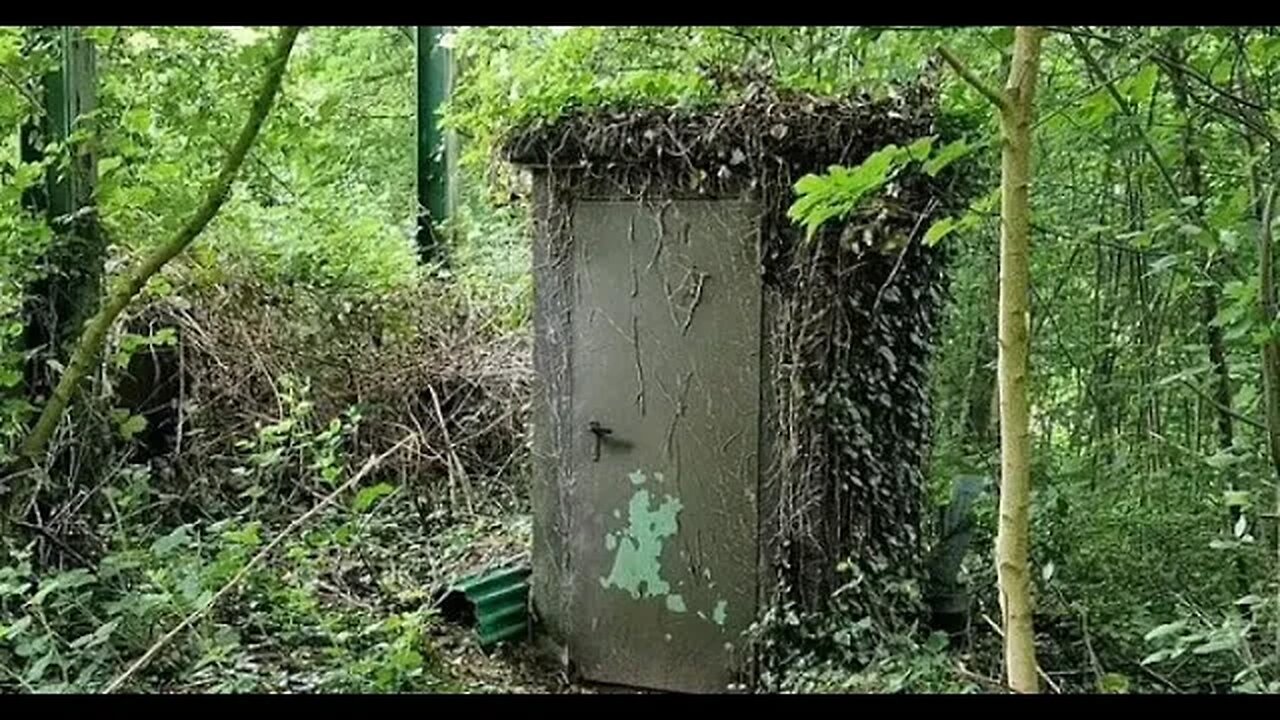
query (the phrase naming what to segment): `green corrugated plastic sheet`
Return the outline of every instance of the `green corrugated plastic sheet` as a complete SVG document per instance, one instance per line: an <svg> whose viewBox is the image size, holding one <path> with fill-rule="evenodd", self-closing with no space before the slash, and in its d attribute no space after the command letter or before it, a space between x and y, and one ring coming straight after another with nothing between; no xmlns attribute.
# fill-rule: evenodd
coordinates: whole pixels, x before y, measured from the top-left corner
<svg viewBox="0 0 1280 720"><path fill-rule="evenodd" d="M518 566L470 577L456 584L450 592L462 594L473 609L476 623L476 630L482 647L488 647L502 641L509 641L527 635L529 626L528 605L530 567Z"/></svg>

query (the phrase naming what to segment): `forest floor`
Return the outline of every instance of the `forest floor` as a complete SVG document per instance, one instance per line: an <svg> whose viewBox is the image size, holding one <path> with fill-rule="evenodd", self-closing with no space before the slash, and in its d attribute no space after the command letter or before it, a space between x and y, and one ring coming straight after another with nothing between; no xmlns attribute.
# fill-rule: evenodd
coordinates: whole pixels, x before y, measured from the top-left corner
<svg viewBox="0 0 1280 720"><path fill-rule="evenodd" d="M451 690L466 693L574 693L590 691L570 680L554 660L541 655L529 642L505 643L490 649L482 649L473 628L439 618L432 625L427 642L439 663L437 670ZM427 592L438 599L452 584L529 557L531 520L527 514L476 514L447 524L418 543L411 532L402 534L400 557L422 556L422 548L435 556L429 577L424 578Z"/></svg>
<svg viewBox="0 0 1280 720"><path fill-rule="evenodd" d="M452 689L466 693L570 693L584 690L570 681L551 659L539 655L532 644L526 642L504 643L495 648L482 649L473 629L441 618L433 624L429 642ZM439 559L427 584L432 595L438 597L454 583L509 564L515 559L528 559L530 543L530 518L526 515L495 515L478 515L449 524L427 539L426 545L440 550Z"/></svg>

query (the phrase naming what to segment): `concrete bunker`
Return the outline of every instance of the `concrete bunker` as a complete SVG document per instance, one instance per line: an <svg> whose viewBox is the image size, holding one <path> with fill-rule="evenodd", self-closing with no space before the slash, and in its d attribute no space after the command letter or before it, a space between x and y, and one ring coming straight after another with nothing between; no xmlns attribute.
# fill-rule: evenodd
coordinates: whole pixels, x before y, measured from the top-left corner
<svg viewBox="0 0 1280 720"><path fill-rule="evenodd" d="M649 108L575 113L518 130L507 141L508 158L530 173L534 211L535 345L532 605L541 635L555 642L579 678L602 683L677 691L717 691L752 686L760 660L749 631L765 609L789 599L803 609L821 609L853 571L867 591L922 574L920 532L929 424L927 368L945 281L943 253L920 242L930 223L957 209L952 175L905 174L862 210L808 238L786 215L796 179L834 164L855 165L880 147L938 133L930 95L912 88L893 98L835 100L754 90L736 104L698 111Z"/></svg>

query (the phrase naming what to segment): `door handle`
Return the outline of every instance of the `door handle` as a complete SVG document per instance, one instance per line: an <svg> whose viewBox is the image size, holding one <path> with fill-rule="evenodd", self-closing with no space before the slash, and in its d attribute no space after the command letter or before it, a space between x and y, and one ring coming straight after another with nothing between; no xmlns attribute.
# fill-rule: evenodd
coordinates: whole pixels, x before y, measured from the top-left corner
<svg viewBox="0 0 1280 720"><path fill-rule="evenodd" d="M593 461L598 462L600 458L600 450L602 441L607 436L612 434L612 429L603 426L595 420L591 420L588 425L589 431L595 436Z"/></svg>

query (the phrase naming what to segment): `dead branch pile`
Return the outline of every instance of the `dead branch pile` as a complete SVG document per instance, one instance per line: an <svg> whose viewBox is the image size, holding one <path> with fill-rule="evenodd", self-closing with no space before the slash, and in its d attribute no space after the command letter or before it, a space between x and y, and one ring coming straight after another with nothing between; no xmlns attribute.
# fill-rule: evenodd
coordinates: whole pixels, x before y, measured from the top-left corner
<svg viewBox="0 0 1280 720"><path fill-rule="evenodd" d="M346 450L352 458L381 452L410 431L420 435L412 448L388 460L381 473L399 480L435 510L474 511L495 503L509 507L524 495L519 479L526 455L524 429L531 372L526 338L498 332L440 288L425 286L361 301L310 290L273 288L251 279L239 279L160 304L151 311L150 325L177 327L179 344L156 377L178 378L178 387L159 394L176 398L165 406L169 422L150 424L166 427L167 451L175 458L183 482L220 496L228 492L226 465L236 454L235 442L254 437L259 427L279 421L285 413L282 378L304 381L317 423L323 424L355 407L361 418Z"/></svg>

